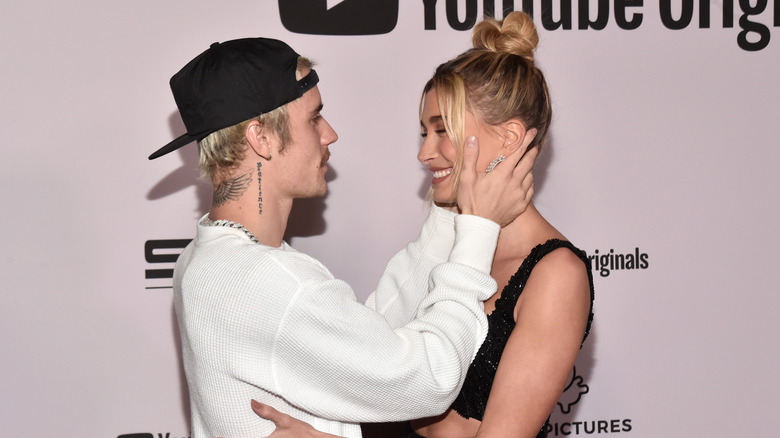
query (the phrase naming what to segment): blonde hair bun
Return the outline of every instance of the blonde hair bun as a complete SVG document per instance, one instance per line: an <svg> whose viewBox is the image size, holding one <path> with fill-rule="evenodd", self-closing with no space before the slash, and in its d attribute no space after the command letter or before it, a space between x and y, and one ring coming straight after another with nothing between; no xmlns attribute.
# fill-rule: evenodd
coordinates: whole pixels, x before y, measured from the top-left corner
<svg viewBox="0 0 780 438"><path fill-rule="evenodd" d="M487 50L499 53L508 53L521 56L533 63L534 57L533 52L537 46L539 41L538 33L531 17L522 11L514 11L505 17L503 21L492 19L486 19L477 24L474 29L472 39L474 48Z"/></svg>

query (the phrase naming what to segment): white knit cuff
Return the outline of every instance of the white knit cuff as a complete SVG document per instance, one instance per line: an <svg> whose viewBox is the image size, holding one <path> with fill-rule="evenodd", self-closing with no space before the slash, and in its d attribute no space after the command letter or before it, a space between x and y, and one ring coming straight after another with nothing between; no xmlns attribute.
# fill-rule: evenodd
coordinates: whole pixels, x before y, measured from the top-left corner
<svg viewBox="0 0 780 438"><path fill-rule="evenodd" d="M497 223L481 217L461 214L454 218L456 232L454 244L448 261L467 265L489 275L500 229Z"/></svg>
<svg viewBox="0 0 780 438"><path fill-rule="evenodd" d="M424 242L423 253L444 261L448 260L452 249L455 238L455 224L454 219L458 214L432 204L430 213L423 225L421 236Z"/></svg>

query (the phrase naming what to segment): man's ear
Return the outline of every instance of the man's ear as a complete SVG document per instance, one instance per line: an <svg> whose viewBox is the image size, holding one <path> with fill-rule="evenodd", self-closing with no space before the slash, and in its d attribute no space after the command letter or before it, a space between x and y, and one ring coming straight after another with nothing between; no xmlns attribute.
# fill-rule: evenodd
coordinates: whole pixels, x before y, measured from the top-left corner
<svg viewBox="0 0 780 438"><path fill-rule="evenodd" d="M504 151L504 155L508 155L514 152L519 148L525 149L534 139L537 133L537 129L533 128L529 130L525 128L525 126L520 120L512 119L502 124L504 131L504 143L502 147Z"/></svg>
<svg viewBox="0 0 780 438"><path fill-rule="evenodd" d="M268 132L264 125L257 121L252 121L247 126L245 130L245 137L251 149L259 156L267 160L271 160L271 140Z"/></svg>

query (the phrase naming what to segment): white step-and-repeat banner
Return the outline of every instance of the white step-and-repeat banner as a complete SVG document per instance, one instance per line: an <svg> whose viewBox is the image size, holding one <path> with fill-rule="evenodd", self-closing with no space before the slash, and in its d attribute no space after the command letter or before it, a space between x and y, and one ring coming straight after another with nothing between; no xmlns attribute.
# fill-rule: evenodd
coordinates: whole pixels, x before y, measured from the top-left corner
<svg viewBox="0 0 780 438"><path fill-rule="evenodd" d="M704 437L775 436L780 433L778 415L780 332L778 272L780 176L780 1L758 0L407 0L46 1L5 3L0 9L0 171L2 211L0 274L0 435L17 437L172 438L189 437L188 408L172 303L171 268L209 202L209 188L199 181L193 145L151 163L146 155L185 131L167 84L171 75L212 42L250 36L277 37L316 61L327 117L341 137L331 149L330 192L326 198L296 203L287 239L293 246L318 258L365 299L391 254L416 235L426 210L424 199L429 177L415 158L420 142L417 113L421 88L437 65L469 47L470 29L486 10L523 9L533 14L542 38L536 56L549 81L555 109L550 145L536 164L537 205L553 224L592 256L596 287L595 323L568 387L554 413L551 436Z"/></svg>

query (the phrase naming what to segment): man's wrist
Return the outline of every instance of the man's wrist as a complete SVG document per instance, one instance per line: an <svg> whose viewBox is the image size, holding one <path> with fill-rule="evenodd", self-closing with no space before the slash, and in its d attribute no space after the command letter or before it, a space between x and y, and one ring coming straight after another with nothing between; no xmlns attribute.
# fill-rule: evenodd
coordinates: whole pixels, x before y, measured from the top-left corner
<svg viewBox="0 0 780 438"><path fill-rule="evenodd" d="M497 223L479 216L461 214L455 217L455 228L456 232L455 241L448 261L465 264L489 275L501 227Z"/></svg>

